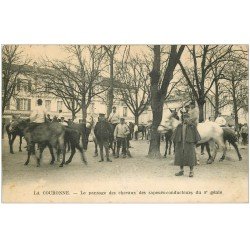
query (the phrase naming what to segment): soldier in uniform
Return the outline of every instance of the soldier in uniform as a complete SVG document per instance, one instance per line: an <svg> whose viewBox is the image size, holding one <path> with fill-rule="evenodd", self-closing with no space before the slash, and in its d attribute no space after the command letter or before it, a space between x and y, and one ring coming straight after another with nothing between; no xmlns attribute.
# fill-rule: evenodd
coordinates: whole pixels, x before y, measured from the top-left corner
<svg viewBox="0 0 250 250"><path fill-rule="evenodd" d="M114 138L117 142L117 153L116 158L120 158L119 157L120 148L122 147L122 152L123 158L125 158L128 152L128 156L130 156L130 154L128 151L127 138L130 133L129 127L128 126L125 122L125 120L124 118L120 118L120 122L116 127L114 133Z"/></svg>
<svg viewBox="0 0 250 250"><path fill-rule="evenodd" d="M111 161L109 157L109 145L110 139L112 135L112 131L110 125L107 121L105 117L105 114L101 113L100 112L98 119L98 121L95 126L94 131L95 136L100 149L100 154L101 158L99 162L103 162L104 161L103 148L104 146L106 154L106 158L108 162L112 162Z"/></svg>
<svg viewBox="0 0 250 250"><path fill-rule="evenodd" d="M115 105L112 109L112 111L109 116L108 121L109 122L114 126L115 129L116 126L119 122L119 116L116 111L116 109Z"/></svg>

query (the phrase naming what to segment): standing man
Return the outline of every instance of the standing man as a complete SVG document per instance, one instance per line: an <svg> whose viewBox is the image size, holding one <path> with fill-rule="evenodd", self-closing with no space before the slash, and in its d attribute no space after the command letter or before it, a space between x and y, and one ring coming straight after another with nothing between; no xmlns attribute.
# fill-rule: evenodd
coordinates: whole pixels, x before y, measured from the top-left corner
<svg viewBox="0 0 250 250"><path fill-rule="evenodd" d="M245 145L247 144L248 138L248 127L246 122L242 127L240 132L242 137L242 144Z"/></svg>
<svg viewBox="0 0 250 250"><path fill-rule="evenodd" d="M220 127L225 127L227 123L224 117L222 117L220 112L219 111L218 116L215 121Z"/></svg>
<svg viewBox="0 0 250 250"><path fill-rule="evenodd" d="M104 146L106 154L106 158L108 162L112 162L111 161L109 157L109 144L110 138L112 135L112 131L110 125L107 121L105 117L105 114L101 113L100 112L98 119L98 121L95 126L94 131L95 136L100 149L100 154L101 158L99 162L103 162L104 161L103 148Z"/></svg>
<svg viewBox="0 0 250 250"><path fill-rule="evenodd" d="M190 123L196 126L197 127L198 122L199 124L199 112L197 108L196 109L195 101L191 101L193 102L190 102L189 107L190 105L190 109L189 112L186 112L190 115L189 122Z"/></svg>
<svg viewBox="0 0 250 250"><path fill-rule="evenodd" d="M130 133L129 127L128 126L125 122L125 120L124 118L120 118L120 122L116 127L114 131L114 140L118 141L117 142L117 154L115 158L119 158L119 156L121 145L122 147L122 153L124 159L126 157L128 145L127 144L127 137Z"/></svg>
<svg viewBox="0 0 250 250"><path fill-rule="evenodd" d="M184 174L184 166L189 166L190 170L189 177L193 177L194 174L193 171L194 166L197 165L196 150L195 151L197 142L201 139L196 127L188 121L190 121L190 116L188 113L184 113L182 123L178 125L174 132L173 136L173 140L175 147L175 159L174 164L180 166L180 171L174 175L179 176L185 175Z"/></svg>
<svg viewBox="0 0 250 250"><path fill-rule="evenodd" d="M112 109L112 111L110 115L109 114L108 122L110 122L115 128L116 126L119 122L119 115L117 113L115 105Z"/></svg>

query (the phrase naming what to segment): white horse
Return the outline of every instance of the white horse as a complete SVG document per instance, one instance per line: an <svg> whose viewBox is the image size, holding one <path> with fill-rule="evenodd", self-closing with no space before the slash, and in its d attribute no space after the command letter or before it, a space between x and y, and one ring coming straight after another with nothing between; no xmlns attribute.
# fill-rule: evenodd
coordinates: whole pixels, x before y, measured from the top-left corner
<svg viewBox="0 0 250 250"><path fill-rule="evenodd" d="M217 149L220 148L223 150L223 155L220 160L220 161L224 160L226 151L226 147L223 136L223 129L217 123L210 121L206 121L208 122L200 123L197 125L197 129L202 139L198 142L197 146L205 143L209 143L209 146L214 149L213 153L212 157L208 151L209 157L207 161L208 165L209 164L213 162L215 158L217 153ZM158 132L162 134L164 134L169 130L175 130L177 126L182 122L176 119L175 119L172 113L173 112L166 113L168 112L164 112L164 116L161 123L158 128Z"/></svg>

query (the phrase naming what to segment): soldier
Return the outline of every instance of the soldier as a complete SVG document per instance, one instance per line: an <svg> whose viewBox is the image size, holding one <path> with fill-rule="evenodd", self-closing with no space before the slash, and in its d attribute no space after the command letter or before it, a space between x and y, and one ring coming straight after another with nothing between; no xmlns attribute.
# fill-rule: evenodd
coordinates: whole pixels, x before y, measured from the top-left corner
<svg viewBox="0 0 250 250"><path fill-rule="evenodd" d="M30 121L31 123L29 128L30 132L32 130L39 125L45 122L46 120L47 112L46 108L42 106L43 102L42 99L38 99L37 102L37 108L36 106L30 116Z"/></svg>
<svg viewBox="0 0 250 250"><path fill-rule="evenodd" d="M110 115L109 114L108 122L110 122L115 128L116 126L119 122L119 116L116 111L116 107L114 106L112 109L112 111Z"/></svg>
<svg viewBox="0 0 250 250"><path fill-rule="evenodd" d="M188 113L184 113L182 123L178 125L178 126L174 132L173 137L173 141L175 145L175 163L173 164L180 166L180 171L174 175L179 176L185 175L184 174L184 166L189 166L190 170L189 177L193 177L194 173L193 172L194 167L197 163L196 152L195 148L197 143L200 139L200 136L195 125L191 123L190 122L190 116Z"/></svg>
<svg viewBox="0 0 250 250"><path fill-rule="evenodd" d="M104 146L106 154L106 158L108 162L112 162L109 157L109 145L110 139L112 135L112 131L110 125L107 121L105 117L105 114L101 113L100 112L98 119L98 121L95 126L94 131L95 136L100 149L100 154L101 158L99 162L103 162L104 161L103 148Z"/></svg>
<svg viewBox="0 0 250 250"><path fill-rule="evenodd" d="M116 127L114 133L114 138L117 142L117 154L115 158L119 158L119 154L121 146L122 146L122 152L123 158L125 158L127 153L130 157L130 153L127 152L128 146L127 143L127 137L130 133L129 127L128 126L125 122L125 120L124 118L120 118L120 122Z"/></svg>

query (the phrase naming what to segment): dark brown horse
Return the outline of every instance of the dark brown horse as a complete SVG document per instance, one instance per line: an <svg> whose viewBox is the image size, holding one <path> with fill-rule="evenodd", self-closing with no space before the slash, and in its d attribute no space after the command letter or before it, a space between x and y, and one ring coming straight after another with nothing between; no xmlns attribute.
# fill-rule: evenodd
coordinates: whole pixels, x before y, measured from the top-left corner
<svg viewBox="0 0 250 250"><path fill-rule="evenodd" d="M31 154L34 153L34 148L36 143L38 143L40 153L38 158L37 156L37 166L40 166L40 162L44 148L48 145L52 156L52 164L54 161L53 147L54 149L55 147L59 155L61 153L63 154L62 161L59 167L63 167L65 163L65 153L64 138L66 127L61 124L57 122L49 122L43 123L38 125L30 131L30 126L29 119L25 120L22 120L13 127L13 131L18 129L22 131L27 142L28 156L27 161L26 159L25 165L29 164Z"/></svg>
<svg viewBox="0 0 250 250"><path fill-rule="evenodd" d="M20 117L19 119L15 120L11 122L6 125L6 130L8 137L9 143L10 153L14 154L13 148L13 144L17 136L19 136L20 139L19 144L19 152L22 152L21 146L22 144L23 132L21 130L17 129L13 130L12 127L16 125L15 124L21 121Z"/></svg>

